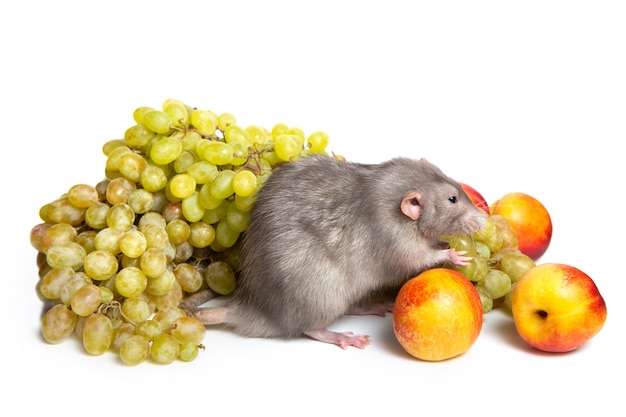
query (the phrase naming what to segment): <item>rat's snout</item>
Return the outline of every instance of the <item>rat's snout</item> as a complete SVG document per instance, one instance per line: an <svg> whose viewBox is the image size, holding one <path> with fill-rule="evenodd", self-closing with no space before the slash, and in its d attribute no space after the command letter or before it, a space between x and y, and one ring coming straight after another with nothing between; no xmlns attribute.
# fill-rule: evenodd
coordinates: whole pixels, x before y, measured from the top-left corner
<svg viewBox="0 0 626 417"><path fill-rule="evenodd" d="M479 231L485 228L486 224L486 215L479 211L476 212L468 213L465 217L463 224L464 232L467 233L471 233Z"/></svg>

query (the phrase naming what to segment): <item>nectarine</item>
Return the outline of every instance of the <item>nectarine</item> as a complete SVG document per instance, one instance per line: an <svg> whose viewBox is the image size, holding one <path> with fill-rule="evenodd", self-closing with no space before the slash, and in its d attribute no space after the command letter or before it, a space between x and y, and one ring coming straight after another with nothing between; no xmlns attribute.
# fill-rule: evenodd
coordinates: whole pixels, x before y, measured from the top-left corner
<svg viewBox="0 0 626 417"><path fill-rule="evenodd" d="M540 350L551 352L567 352L578 348L598 333L604 325L607 315L607 310L605 302L593 280L585 273L574 267L565 264L552 263L539 265L527 271L515 285L511 293L511 308L517 332L528 344Z"/></svg>
<svg viewBox="0 0 626 417"><path fill-rule="evenodd" d="M549 246L552 235L552 223L550 215L548 211L542 203L535 198L527 194L519 192L514 192L505 195L490 206L490 211L491 215L498 215L504 217L517 237L519 250L531 258L536 261L545 253Z"/></svg>
<svg viewBox="0 0 626 417"><path fill-rule="evenodd" d="M463 354L472 346L478 337L482 327L483 316L481 299L473 284L459 272L444 268L434 268L423 272L405 283L396 297L393 314L393 322L394 332L398 341L407 352L416 358L428 361L441 361Z"/></svg>

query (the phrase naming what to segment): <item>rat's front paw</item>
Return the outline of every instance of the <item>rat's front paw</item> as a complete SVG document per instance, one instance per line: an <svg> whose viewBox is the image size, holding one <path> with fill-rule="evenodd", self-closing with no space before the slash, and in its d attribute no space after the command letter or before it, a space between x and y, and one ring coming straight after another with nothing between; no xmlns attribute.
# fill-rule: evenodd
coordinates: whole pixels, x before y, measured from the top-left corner
<svg viewBox="0 0 626 417"><path fill-rule="evenodd" d="M473 257L469 256L465 256L468 251L458 251L454 249L447 249L446 251L448 255L448 263L449 263L455 266L460 267L469 265L473 258Z"/></svg>

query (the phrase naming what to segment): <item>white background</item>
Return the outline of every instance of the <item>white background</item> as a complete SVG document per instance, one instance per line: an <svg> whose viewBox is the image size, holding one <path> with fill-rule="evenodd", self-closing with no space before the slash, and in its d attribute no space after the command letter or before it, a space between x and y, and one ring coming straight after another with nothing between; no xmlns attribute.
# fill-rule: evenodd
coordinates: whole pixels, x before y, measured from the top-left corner
<svg viewBox="0 0 626 417"><path fill-rule="evenodd" d="M0 341L0 411L54 412L69 416L141 413L145 415L233 415L256 412L275 415L328 414L431 415L623 415L624 357L624 179L623 145L626 132L626 8L622 1L392 1L66 1L0 1L0 97L2 168L2 335ZM197 107L234 114L241 125L257 124L269 128L280 121L310 132L323 129L330 134L330 149L358 162L380 162L394 156L426 157L451 176L475 187L491 202L509 192L523 191L541 200L553 216L554 233L551 246L540 262L562 262L578 267L593 278L608 304L608 319L602 331L584 347L570 354L542 354L527 347L516 334L510 317L498 311L486 315L482 333L472 348L461 357L441 363L420 362L406 355L393 336L390 317L344 318L332 329L370 334L373 342L364 350L339 348L309 340L283 341L242 339L222 330L208 328L204 350L194 362L124 367L113 353L89 357L74 340L52 347L41 340L39 324L42 304L35 294L37 271L28 232L39 220L37 210L76 183L95 184L104 177L103 142L121 137L132 122L132 110L141 105L157 107L170 96Z"/></svg>

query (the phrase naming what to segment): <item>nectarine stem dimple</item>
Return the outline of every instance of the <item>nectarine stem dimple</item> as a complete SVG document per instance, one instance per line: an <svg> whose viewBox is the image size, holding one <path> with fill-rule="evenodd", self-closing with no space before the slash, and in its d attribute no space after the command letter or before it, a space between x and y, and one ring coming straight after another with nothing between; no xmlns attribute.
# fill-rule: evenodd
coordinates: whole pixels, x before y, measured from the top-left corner
<svg viewBox="0 0 626 417"><path fill-rule="evenodd" d="M538 314L541 318L545 319L548 315L548 313L544 310L539 310L538 312L537 310L537 316Z"/></svg>

